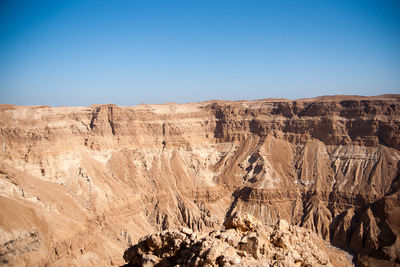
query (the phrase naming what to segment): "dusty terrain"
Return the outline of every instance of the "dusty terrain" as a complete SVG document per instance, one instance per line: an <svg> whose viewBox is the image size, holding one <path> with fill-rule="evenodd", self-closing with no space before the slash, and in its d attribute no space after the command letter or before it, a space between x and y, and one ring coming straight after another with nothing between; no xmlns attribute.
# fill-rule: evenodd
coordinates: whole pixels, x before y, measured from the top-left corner
<svg viewBox="0 0 400 267"><path fill-rule="evenodd" d="M358 265L393 266L400 263L400 95L386 95L377 97L335 96L296 100L272 99L253 101L214 101L186 104L142 105L131 107L121 107L113 105L95 105L88 107L29 107L6 105L0 105L0 264L61 266L78 265L124 265L123 252L143 236L164 230L185 227L204 233L221 228L227 218L238 212L253 215L263 225L274 225L283 219L294 225L309 229L321 238L354 254Z"/></svg>
<svg viewBox="0 0 400 267"><path fill-rule="evenodd" d="M315 233L300 227L289 225L287 221L282 219L274 226L264 226L255 218L248 214L236 213L226 221L222 230L215 230L207 234L197 233L188 228L182 228L178 230L168 230L143 237L138 243L124 252L124 259L128 262L127 266L177 266L224 266L288 266L292 267L309 266L353 266L349 256L338 249L328 246Z"/></svg>

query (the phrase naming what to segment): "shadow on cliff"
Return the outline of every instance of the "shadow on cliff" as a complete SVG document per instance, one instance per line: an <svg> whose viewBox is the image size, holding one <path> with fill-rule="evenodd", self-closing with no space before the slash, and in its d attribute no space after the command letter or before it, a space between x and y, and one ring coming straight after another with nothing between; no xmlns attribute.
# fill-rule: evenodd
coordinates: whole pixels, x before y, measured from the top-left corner
<svg viewBox="0 0 400 267"><path fill-rule="evenodd" d="M230 218L232 215L233 210L236 206L239 199L247 199L249 196L252 190L250 187L243 187L245 188L240 188L235 190L232 194L232 195L234 199L231 205L226 214L225 219Z"/></svg>

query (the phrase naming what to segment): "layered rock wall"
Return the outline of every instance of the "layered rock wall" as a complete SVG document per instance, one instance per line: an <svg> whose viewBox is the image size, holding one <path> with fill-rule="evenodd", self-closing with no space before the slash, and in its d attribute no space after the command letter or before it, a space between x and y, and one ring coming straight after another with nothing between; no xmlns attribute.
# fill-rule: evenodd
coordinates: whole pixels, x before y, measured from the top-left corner
<svg viewBox="0 0 400 267"><path fill-rule="evenodd" d="M310 229L332 243L360 254L372 256L382 261L394 262L400 259L398 240L400 220L399 190L400 144L400 97L396 95L373 97L325 97L292 101L276 100L240 101L236 102L216 101L188 104L142 105L134 107L121 107L113 105L95 105L88 107L36 107L2 106L0 110L0 203L2 207L0 245L2 262L28 262L66 264L121 264L123 250L142 235L183 225L199 232L219 228L226 218L238 211L252 214L265 224L272 224L281 219Z"/></svg>

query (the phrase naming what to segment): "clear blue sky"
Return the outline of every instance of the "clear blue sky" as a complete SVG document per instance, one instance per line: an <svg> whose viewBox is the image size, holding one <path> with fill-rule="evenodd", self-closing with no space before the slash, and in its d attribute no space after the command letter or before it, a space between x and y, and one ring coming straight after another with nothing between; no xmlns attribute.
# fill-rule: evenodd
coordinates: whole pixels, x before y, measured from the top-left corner
<svg viewBox="0 0 400 267"><path fill-rule="evenodd" d="M315 0L311 1L246 0L116 1L0 0L0 103L27 105L88 105L96 103L113 103L121 105L136 105L142 103L189 102L216 99L238 100L282 97L291 99L331 94L350 94L373 95L400 92L400 0L352 1Z"/></svg>

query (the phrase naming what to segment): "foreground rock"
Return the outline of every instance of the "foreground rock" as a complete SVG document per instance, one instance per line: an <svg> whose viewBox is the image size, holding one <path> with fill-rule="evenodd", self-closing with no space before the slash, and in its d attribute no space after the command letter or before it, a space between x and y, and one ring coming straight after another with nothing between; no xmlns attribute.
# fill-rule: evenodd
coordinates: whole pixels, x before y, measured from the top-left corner
<svg viewBox="0 0 400 267"><path fill-rule="evenodd" d="M326 243L306 229L291 225L285 220L281 220L275 225L271 227L263 227L253 216L246 214L235 214L226 222L223 230L216 230L206 234L193 233L190 229L184 228L177 230L167 230L146 236L140 239L138 243L125 251L124 258L128 266L294 266L352 266L349 255L337 249L327 247Z"/></svg>

